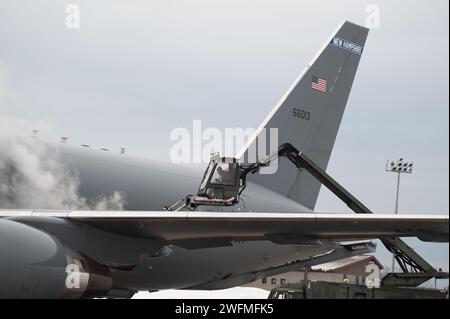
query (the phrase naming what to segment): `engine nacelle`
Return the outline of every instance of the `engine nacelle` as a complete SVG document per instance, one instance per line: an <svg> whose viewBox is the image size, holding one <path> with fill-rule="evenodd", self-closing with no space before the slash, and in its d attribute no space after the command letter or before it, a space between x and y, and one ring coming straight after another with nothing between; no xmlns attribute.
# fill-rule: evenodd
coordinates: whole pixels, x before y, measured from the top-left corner
<svg viewBox="0 0 450 319"><path fill-rule="evenodd" d="M109 269L84 256L69 249L62 245L58 239L36 228L10 220L0 219L0 299L5 298L87 298L107 295L112 285L112 279Z"/></svg>

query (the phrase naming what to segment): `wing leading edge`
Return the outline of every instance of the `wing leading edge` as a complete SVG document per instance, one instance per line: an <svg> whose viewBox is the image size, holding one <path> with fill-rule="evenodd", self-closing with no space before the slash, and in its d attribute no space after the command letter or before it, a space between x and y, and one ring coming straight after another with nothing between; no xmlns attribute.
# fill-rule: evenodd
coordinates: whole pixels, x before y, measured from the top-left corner
<svg viewBox="0 0 450 319"><path fill-rule="evenodd" d="M269 240L283 244L320 244L320 239L332 239L337 241L397 237L417 237L423 241L436 242L449 242L449 215L397 215L387 214L369 215L357 214L285 213L254 213L182 212L150 211L80 211L70 210L64 211L0 210L0 217L11 218L17 221L24 219L44 217L63 218L83 223L107 231L140 238L156 238L166 242L181 245L191 242L208 240L212 241Z"/></svg>

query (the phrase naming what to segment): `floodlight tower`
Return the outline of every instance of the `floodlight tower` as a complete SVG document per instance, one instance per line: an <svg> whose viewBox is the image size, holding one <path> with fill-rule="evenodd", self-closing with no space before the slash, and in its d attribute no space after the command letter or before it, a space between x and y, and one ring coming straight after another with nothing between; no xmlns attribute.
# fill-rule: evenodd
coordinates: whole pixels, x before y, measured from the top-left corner
<svg viewBox="0 0 450 319"><path fill-rule="evenodd" d="M396 161L388 160L386 164L386 172L397 173L397 182L396 197L395 210L395 214L398 214L399 192L400 182L400 177L402 173L411 174L412 174L413 167L413 163L411 162L407 162L402 158L400 158L400 159ZM395 272L395 258L393 254L392 261L392 272Z"/></svg>

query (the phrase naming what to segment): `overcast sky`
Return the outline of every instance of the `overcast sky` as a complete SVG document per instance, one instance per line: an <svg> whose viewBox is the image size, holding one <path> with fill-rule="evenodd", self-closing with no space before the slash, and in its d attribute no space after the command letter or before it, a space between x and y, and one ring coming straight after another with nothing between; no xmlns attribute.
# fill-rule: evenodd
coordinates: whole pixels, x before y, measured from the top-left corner
<svg viewBox="0 0 450 319"><path fill-rule="evenodd" d="M201 119L204 127L257 127L342 19L365 24L367 4L374 3L380 7L380 28L371 30L331 159L328 171L373 210L380 213L392 213L394 208L396 176L383 172L386 160L402 157L415 163L414 175L401 177L400 213L417 214L448 213L449 209L449 21L447 0L419 1L365 1L359 0L323 1L234 1L110 1L0 1L0 117L12 116L33 121L44 139L55 140L64 135L71 137L69 142L109 148L118 152L121 146L127 147L127 154L165 159L169 159L169 132L176 127L192 128L192 119ZM448 244L426 245L412 240L414 247L435 265L448 270ZM347 208L326 191L322 190L316 209L320 211L348 212ZM65 8L68 3L78 4L80 9L80 29L67 29ZM378 255L387 264L389 260L380 244Z"/></svg>

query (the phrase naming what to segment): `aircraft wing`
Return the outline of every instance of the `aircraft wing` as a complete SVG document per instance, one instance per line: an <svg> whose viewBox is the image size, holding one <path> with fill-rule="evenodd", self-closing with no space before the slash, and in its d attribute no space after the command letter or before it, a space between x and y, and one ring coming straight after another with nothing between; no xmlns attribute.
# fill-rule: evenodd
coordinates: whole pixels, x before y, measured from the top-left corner
<svg viewBox="0 0 450 319"><path fill-rule="evenodd" d="M131 211L44 211L0 210L0 217L12 218L17 221L47 217L68 219L100 229L123 235L141 238L155 238L170 244L174 244L189 248L199 247L209 242L219 245L225 242L244 240L270 240L276 243L285 244L320 244L320 239L331 239L339 241L397 237L417 237L423 241L440 242L449 242L449 215L404 215L382 214L332 214L310 213L263 213L247 212L243 213L225 212L203 212Z"/></svg>

